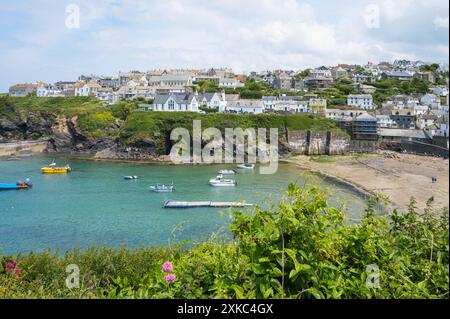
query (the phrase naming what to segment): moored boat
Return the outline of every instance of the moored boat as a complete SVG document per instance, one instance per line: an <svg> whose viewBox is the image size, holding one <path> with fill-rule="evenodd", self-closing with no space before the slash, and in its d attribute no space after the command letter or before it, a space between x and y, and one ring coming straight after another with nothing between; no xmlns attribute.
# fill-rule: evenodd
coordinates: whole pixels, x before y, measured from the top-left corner
<svg viewBox="0 0 450 319"><path fill-rule="evenodd" d="M139 178L138 176L124 176L124 179L129 180L135 180Z"/></svg>
<svg viewBox="0 0 450 319"><path fill-rule="evenodd" d="M226 179L222 176L224 175L219 175L214 178L209 180L209 184L212 186L219 187L233 187L237 185L237 182L234 180L230 179Z"/></svg>
<svg viewBox="0 0 450 319"><path fill-rule="evenodd" d="M150 190L154 192L161 193L168 193L176 191L175 190L175 186L174 188L173 184L169 186L157 184L158 185L152 186L150 186Z"/></svg>
<svg viewBox="0 0 450 319"><path fill-rule="evenodd" d="M246 163L244 164L239 164L237 167L241 169L246 169L250 170L255 168L255 164L250 164Z"/></svg>
<svg viewBox="0 0 450 319"><path fill-rule="evenodd" d="M15 184L11 183L12 184L4 183L0 183L0 190L5 190L24 189L28 189L32 187L32 184L30 180L28 179L27 178L25 182L19 181L18 180Z"/></svg>
<svg viewBox="0 0 450 319"><path fill-rule="evenodd" d="M222 175L235 175L236 173L236 171L234 170L222 169L224 170L220 170L218 173Z"/></svg>
<svg viewBox="0 0 450 319"><path fill-rule="evenodd" d="M52 162L52 163L45 167L43 167L41 168L41 172L44 174L63 174L71 172L72 170L70 166L68 164L62 167L58 167L57 168L56 163Z"/></svg>

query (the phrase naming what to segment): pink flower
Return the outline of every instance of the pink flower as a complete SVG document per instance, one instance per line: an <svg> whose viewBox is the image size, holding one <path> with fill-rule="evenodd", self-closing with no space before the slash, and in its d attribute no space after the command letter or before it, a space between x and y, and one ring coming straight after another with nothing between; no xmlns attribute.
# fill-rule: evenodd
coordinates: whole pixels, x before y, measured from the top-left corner
<svg viewBox="0 0 450 319"><path fill-rule="evenodd" d="M17 263L15 260L12 262L12 266L14 266L15 267Z"/></svg>
<svg viewBox="0 0 450 319"><path fill-rule="evenodd" d="M7 268L13 268L13 264L9 263L6 263L5 268L9 269Z"/></svg>
<svg viewBox="0 0 450 319"><path fill-rule="evenodd" d="M19 268L15 269L15 273L16 275L20 275L21 274L21 270L22 269Z"/></svg>
<svg viewBox="0 0 450 319"><path fill-rule="evenodd" d="M169 274L164 277L164 278L167 282L172 283L176 280L176 275L174 274Z"/></svg>
<svg viewBox="0 0 450 319"><path fill-rule="evenodd" d="M173 272L173 266L171 262L170 261L166 261L163 265L162 270L163 274L165 272Z"/></svg>

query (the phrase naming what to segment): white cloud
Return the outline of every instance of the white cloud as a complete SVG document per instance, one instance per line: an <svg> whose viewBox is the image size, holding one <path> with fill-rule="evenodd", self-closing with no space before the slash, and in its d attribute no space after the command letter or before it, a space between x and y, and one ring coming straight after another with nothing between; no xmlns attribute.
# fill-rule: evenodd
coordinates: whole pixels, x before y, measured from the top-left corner
<svg viewBox="0 0 450 319"><path fill-rule="evenodd" d="M433 20L433 24L434 24L436 28L440 28L449 29L449 17L442 17L438 16Z"/></svg>

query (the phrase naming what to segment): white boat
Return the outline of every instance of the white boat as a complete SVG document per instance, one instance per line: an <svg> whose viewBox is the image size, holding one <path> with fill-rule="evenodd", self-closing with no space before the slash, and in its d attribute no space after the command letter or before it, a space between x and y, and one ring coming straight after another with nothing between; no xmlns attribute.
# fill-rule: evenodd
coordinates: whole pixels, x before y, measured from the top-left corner
<svg viewBox="0 0 450 319"><path fill-rule="evenodd" d="M222 169L224 170L220 170L218 173L221 175L235 175L236 173L236 171L234 170Z"/></svg>
<svg viewBox="0 0 450 319"><path fill-rule="evenodd" d="M154 192L161 193L166 193L173 192L175 191L175 187L173 185L169 186L157 184L158 185L152 186L150 186L150 190Z"/></svg>
<svg viewBox="0 0 450 319"><path fill-rule="evenodd" d="M124 176L124 179L129 180L134 180L138 179L138 176Z"/></svg>
<svg viewBox="0 0 450 319"><path fill-rule="evenodd" d="M214 178L209 180L209 184L212 186L219 187L233 187L237 185L237 183L235 180L229 179L224 179L223 175L219 175Z"/></svg>
<svg viewBox="0 0 450 319"><path fill-rule="evenodd" d="M237 167L241 169L253 169L255 168L255 164L250 164L247 163L243 164L239 164Z"/></svg>

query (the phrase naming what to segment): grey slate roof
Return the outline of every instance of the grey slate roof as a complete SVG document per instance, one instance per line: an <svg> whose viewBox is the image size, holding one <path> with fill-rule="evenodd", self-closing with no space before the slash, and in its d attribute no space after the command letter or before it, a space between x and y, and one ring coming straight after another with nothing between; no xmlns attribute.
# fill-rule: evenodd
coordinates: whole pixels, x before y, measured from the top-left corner
<svg viewBox="0 0 450 319"><path fill-rule="evenodd" d="M173 98L177 104L189 104L195 96L193 94L183 93L170 93L168 94L160 94L156 95L154 102L154 104L164 104L171 98Z"/></svg>
<svg viewBox="0 0 450 319"><path fill-rule="evenodd" d="M218 93L214 92L207 92L205 93L199 93L198 95L198 99L199 101L203 101L204 99L208 102L210 102L214 96L214 95Z"/></svg>
<svg viewBox="0 0 450 319"><path fill-rule="evenodd" d="M363 113L365 114L362 114L356 117L354 121L359 121L357 122L364 121L372 121L376 122L377 120L376 118L372 116L367 113Z"/></svg>

